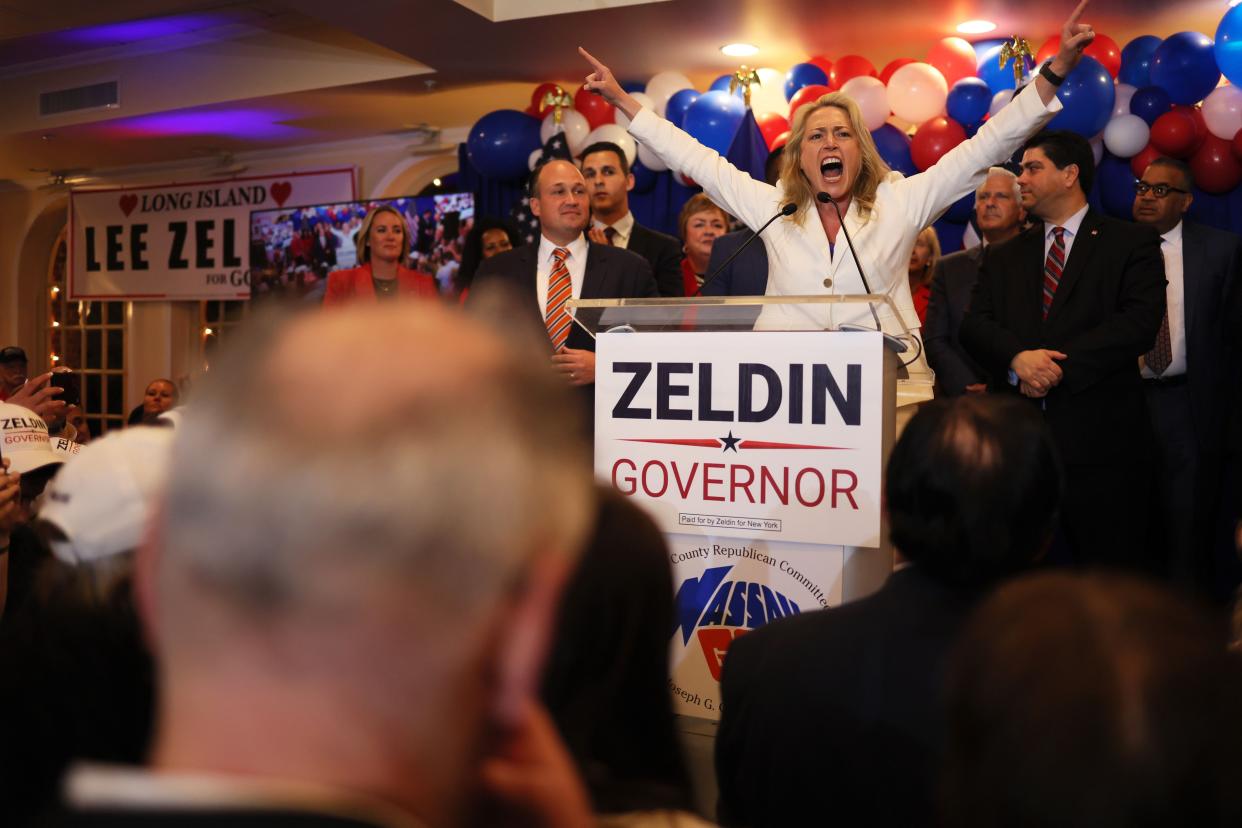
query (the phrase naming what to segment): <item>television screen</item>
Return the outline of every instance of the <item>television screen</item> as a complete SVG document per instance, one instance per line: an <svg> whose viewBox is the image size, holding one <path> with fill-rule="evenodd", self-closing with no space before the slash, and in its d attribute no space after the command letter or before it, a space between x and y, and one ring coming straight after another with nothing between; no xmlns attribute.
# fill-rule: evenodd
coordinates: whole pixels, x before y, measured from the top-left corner
<svg viewBox="0 0 1242 828"><path fill-rule="evenodd" d="M442 293L451 293L465 238L474 220L473 195L467 192L420 197L403 197L254 211L250 219L251 298L255 301L281 300L314 304L322 301L329 272L357 267L357 233L367 212L382 205L392 206L405 217L411 240L411 254L405 266L434 276Z"/></svg>

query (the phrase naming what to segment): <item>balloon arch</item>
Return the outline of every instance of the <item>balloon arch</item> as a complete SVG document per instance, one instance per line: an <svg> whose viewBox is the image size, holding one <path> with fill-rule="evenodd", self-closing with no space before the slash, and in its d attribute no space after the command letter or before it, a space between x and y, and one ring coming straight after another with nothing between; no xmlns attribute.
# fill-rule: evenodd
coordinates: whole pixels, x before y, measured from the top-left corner
<svg viewBox="0 0 1242 828"><path fill-rule="evenodd" d="M1198 218L1226 229L1242 230L1242 89L1232 84L1242 83L1242 5L1226 11L1213 38L1198 32L1180 32L1165 38L1144 34L1123 46L1098 32L1081 62L1057 91L1064 107L1049 128L1076 131L1091 140L1098 166L1094 204L1119 217L1130 218L1134 181L1154 157L1165 156L1186 160L1195 175ZM973 43L951 36L932 44L924 61L901 57L878 70L866 57L850 54L832 60L817 54L783 72L767 67L756 69L758 83L751 85L750 110L770 152L784 145L796 109L830 91L840 90L855 100L882 156L891 167L907 175L927 169L1011 100L1016 84L1013 68L999 63L1004 41L988 40ZM627 134L627 118L601 98L580 88L571 97L549 82L536 87L526 111L500 110L484 115L471 130L463 155L482 179L514 183L525 177L549 136L564 131L571 153L602 139L621 144L647 188L662 175L681 185L693 186ZM748 114L741 87L730 89L734 75L723 75L700 93L682 73L664 70L644 83L624 84L644 104L724 155ZM1027 73L1055 54L1060 39L1054 35L1026 63ZM960 225L969 219L973 200L970 196L951 208L945 219Z"/></svg>

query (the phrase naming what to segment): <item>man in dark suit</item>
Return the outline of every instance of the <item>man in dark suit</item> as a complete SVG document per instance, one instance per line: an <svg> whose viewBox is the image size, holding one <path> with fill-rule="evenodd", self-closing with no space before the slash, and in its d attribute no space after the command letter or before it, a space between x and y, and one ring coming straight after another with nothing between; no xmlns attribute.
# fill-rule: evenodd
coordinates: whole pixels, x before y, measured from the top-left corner
<svg viewBox="0 0 1242 828"><path fill-rule="evenodd" d="M966 353L959 340L959 328L977 278L985 246L1009 240L1020 232L1025 216L1016 175L1001 167L993 167L976 193L975 216L983 237L983 243L940 259L935 266L930 286L930 296L924 328L924 340L929 364L936 373L936 385L939 395L953 396L969 393L983 393L986 389L987 377L981 366Z"/></svg>
<svg viewBox="0 0 1242 828"><path fill-rule="evenodd" d="M968 352L990 373L989 390L1025 395L1044 415L1060 448L1069 482L1062 519L1063 543L1058 543L1053 555L1083 564L1144 565L1153 459L1151 425L1138 368L1138 357L1152 348L1165 309L1164 272L1157 233L1147 228L1105 217L1089 209L1086 200L1094 174L1094 161L1088 141L1072 132L1040 132L1025 145L1020 182L1024 208L1037 220L1031 229L987 252L959 335Z"/></svg>
<svg viewBox="0 0 1242 828"><path fill-rule="evenodd" d="M702 287L701 294L707 296L765 296L768 274L768 259L763 240L758 238L746 248L722 270L723 264L755 235L749 228L744 228L720 237L713 245L708 267L708 275L719 273ZM783 146L770 153L765 163L765 181L774 186L779 179Z"/></svg>
<svg viewBox="0 0 1242 828"><path fill-rule="evenodd" d="M1221 494L1225 429L1230 401L1229 351L1228 332L1242 324L1242 319L1227 320L1226 301L1242 262L1237 235L1182 220L1193 199L1194 178L1187 163L1163 157L1150 164L1137 184L1133 211L1135 220L1159 232L1167 282L1167 310L1153 349L1140 358L1141 374L1156 437L1158 514L1161 519L1170 575L1183 586L1205 588L1211 587L1211 569L1209 557Z"/></svg>
<svg viewBox="0 0 1242 828"><path fill-rule="evenodd" d="M649 262L660 296L684 296L684 285L681 270L681 244L678 239L642 226L636 222L628 204L628 194L635 184L625 152L616 143L598 142L587 146L580 156L582 172L586 182L593 212L592 240L632 251Z"/></svg>
<svg viewBox="0 0 1242 828"><path fill-rule="evenodd" d="M1037 413L1015 399L972 395L933 401L912 417L890 455L885 484L886 510L898 567L875 595L838 607L782 618L733 641L723 661L722 712L716 747L720 823L726 826L785 828L818 825L916 826L934 824L936 782L943 716L938 695L948 652L977 599L995 582L1028 566L1045 548L1053 532L1062 483L1052 438Z"/></svg>
<svg viewBox="0 0 1242 828"><path fill-rule="evenodd" d="M582 173L568 161L554 160L536 169L530 184L530 207L542 226L539 244L523 246L485 260L476 273L469 301L473 301L503 285L520 301L518 311L548 330L553 350L552 362L572 385L587 387L595 382L595 340L575 322L568 322L568 310L561 308L562 293L556 289L562 268L573 297L581 299L651 297L658 295L649 264L642 257L630 251L588 241L582 233L589 219L588 190Z"/></svg>

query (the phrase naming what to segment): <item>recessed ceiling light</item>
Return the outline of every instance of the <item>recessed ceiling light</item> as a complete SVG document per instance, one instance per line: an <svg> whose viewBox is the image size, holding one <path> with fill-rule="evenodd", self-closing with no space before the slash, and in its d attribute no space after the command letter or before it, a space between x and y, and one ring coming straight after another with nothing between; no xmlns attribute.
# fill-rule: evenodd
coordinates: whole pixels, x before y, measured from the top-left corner
<svg viewBox="0 0 1242 828"><path fill-rule="evenodd" d="M964 34L981 34L993 31L998 27L994 22L979 20L971 20L958 25L957 32Z"/></svg>
<svg viewBox="0 0 1242 828"><path fill-rule="evenodd" d="M736 57L748 57L758 53L759 48L753 44L743 43L732 43L721 47L720 51L727 56Z"/></svg>

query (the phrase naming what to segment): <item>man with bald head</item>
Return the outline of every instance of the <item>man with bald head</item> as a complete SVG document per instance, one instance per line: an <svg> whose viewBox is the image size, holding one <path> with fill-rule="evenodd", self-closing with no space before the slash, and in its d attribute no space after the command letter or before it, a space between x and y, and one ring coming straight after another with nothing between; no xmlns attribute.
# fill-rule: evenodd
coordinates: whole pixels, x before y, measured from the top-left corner
<svg viewBox="0 0 1242 828"><path fill-rule="evenodd" d="M512 780L512 767L495 771L517 742L554 732L533 704L560 587L591 519L591 472L579 445L562 437L576 427L571 396L548 368L486 326L434 305L350 307L337 314L302 316L241 347L218 369L177 432L164 506L136 563L136 594L159 670L159 710L149 770L80 768L66 781L70 824L255 824L336 826L469 825L481 780ZM590 820L580 790L533 824L575 826ZM342 376L350 379L349 392L325 397L323 387L340 387ZM263 405L237 405L237 399L263 399Z"/></svg>
<svg viewBox="0 0 1242 828"><path fill-rule="evenodd" d="M541 223L541 236L538 244L525 246L491 257L481 265L474 278L470 299L475 300L502 285L508 288L519 303L517 310L546 328L554 365L571 385L593 387L595 371L594 339L573 321L563 303L568 299L586 299L656 297L658 293L649 262L634 252L588 241L583 232L591 221L590 204L586 183L580 170L570 162L555 159L535 169L529 184L531 210Z"/></svg>

